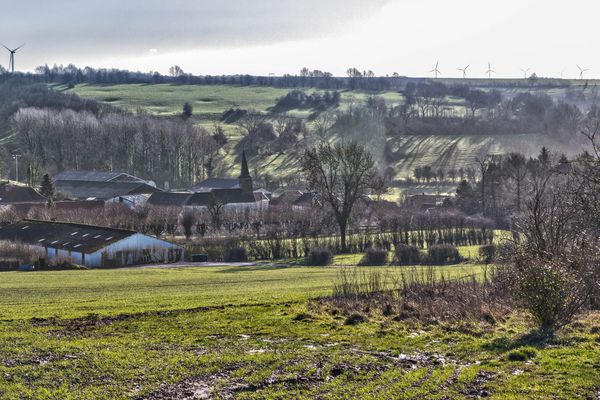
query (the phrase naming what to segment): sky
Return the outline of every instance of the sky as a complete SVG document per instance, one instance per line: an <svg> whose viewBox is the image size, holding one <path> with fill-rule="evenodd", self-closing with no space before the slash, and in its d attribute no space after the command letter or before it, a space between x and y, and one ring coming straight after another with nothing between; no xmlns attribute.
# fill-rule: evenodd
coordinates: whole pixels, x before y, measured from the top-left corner
<svg viewBox="0 0 600 400"><path fill-rule="evenodd" d="M525 69L540 76L572 78L580 77L577 65L588 70L584 76L600 78L600 53L595 49L597 19L600 12L600 2L591 0L252 0L18 0L0 13L0 43L12 48L25 43L16 55L16 70L32 71L36 66L73 63L78 66L107 67L167 73L170 66L179 65L185 72L202 75L247 73L257 75L297 74L302 67L330 72L338 76L344 75L348 67L374 71L376 75L430 76L436 61L442 77L460 77L463 73L457 69L467 66L467 77L484 77L489 62L497 77L522 77ZM0 52L0 65L8 67L8 54Z"/></svg>

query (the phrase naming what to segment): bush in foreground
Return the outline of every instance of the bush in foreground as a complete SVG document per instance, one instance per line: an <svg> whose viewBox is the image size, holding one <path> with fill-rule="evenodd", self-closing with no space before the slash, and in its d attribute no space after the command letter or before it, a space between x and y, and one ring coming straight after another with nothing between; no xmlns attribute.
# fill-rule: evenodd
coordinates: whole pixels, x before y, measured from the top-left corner
<svg viewBox="0 0 600 400"><path fill-rule="evenodd" d="M408 245L404 244L399 244L395 247L394 256L394 264L403 266L410 265L415 265L420 264L422 258L420 250L415 246Z"/></svg>
<svg viewBox="0 0 600 400"><path fill-rule="evenodd" d="M487 245L482 245L479 249L479 256L482 261L487 265L493 262L496 256L497 250L497 248L495 244L489 244Z"/></svg>
<svg viewBox="0 0 600 400"><path fill-rule="evenodd" d="M542 334L550 336L556 331L569 324L584 310L592 307L595 296L600 290L600 249L590 245L571 245L561 250L562 254L554 254L550 256L543 253L537 253L526 247L517 251L512 262L505 266L507 278L521 307L530 312L536 321Z"/></svg>
<svg viewBox="0 0 600 400"><path fill-rule="evenodd" d="M436 265L455 264L461 262L462 258L456 246L443 244L441 245L433 245L428 248L428 260L431 264Z"/></svg>
<svg viewBox="0 0 600 400"><path fill-rule="evenodd" d="M388 260L388 252L384 249L369 248L365 253L360 261L360 265L367 266L381 266L387 264Z"/></svg>
<svg viewBox="0 0 600 400"><path fill-rule="evenodd" d="M333 255L331 251L327 248L312 248L308 260L308 265L322 266L326 266L331 264L333 260Z"/></svg>

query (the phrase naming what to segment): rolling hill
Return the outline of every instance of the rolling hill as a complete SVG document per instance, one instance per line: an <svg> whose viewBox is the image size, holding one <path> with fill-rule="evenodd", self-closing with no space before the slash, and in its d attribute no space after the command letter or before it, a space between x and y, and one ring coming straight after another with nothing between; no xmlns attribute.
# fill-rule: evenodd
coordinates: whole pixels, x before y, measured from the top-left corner
<svg viewBox="0 0 600 400"><path fill-rule="evenodd" d="M53 85L56 90L75 93L84 98L89 98L129 110L142 109L159 116L172 116L180 113L184 102L190 102L194 109L192 118L194 123L209 129L219 120L223 112L231 108L240 108L266 113L274 106L278 98L288 93L289 89L255 86L211 85L144 84L95 85L82 84L70 89L63 85ZM489 153L503 153L511 151L519 151L528 155L536 155L542 145L551 149L573 153L581 150L581 146L573 145L568 148L562 143L542 135L512 134L490 136L482 135L441 135L404 136L388 140L386 146L392 146L397 155L402 155L394 166L396 179L410 177L415 167L429 165L435 168L456 169L473 165L475 159ZM293 175L297 173L297 157L292 154L279 153L266 157L255 157L250 160L251 168L268 173L276 177ZM222 124L229 141L224 150L222 167L215 172L221 175L233 175L237 170L235 148L241 137L238 127L232 124ZM361 91L344 90L341 95L341 108L363 101L372 94ZM377 93L389 104L398 104L402 102L402 94L390 91ZM534 91L544 92L555 98L565 97L567 88L540 89ZM306 110L290 110L290 115L306 119L310 112ZM509 96L525 89L511 88L502 91ZM310 93L317 89L303 88L303 92ZM595 87L586 89L590 94L595 92Z"/></svg>

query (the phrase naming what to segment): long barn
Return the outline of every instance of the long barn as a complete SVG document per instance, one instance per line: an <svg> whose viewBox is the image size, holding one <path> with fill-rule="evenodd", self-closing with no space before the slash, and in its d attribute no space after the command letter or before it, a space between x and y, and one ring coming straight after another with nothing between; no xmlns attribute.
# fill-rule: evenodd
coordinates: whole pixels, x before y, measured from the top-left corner
<svg viewBox="0 0 600 400"><path fill-rule="evenodd" d="M147 263L162 263L178 261L183 258L183 248L179 246L157 238L130 230L111 228L81 224L61 222L26 219L19 222L8 225L0 229L0 240L19 242L27 244L33 248L43 250L49 260L61 257L72 259L75 263L89 267L115 267Z"/></svg>

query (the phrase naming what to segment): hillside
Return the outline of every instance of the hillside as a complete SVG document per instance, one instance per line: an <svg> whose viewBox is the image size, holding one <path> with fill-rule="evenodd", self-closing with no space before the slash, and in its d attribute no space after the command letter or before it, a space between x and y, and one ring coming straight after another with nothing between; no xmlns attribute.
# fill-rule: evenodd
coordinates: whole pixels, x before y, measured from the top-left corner
<svg viewBox="0 0 600 400"><path fill-rule="evenodd" d="M195 123L210 130L227 109L236 108L266 113L276 104L277 99L288 93L290 89L257 86L211 85L142 84L95 85L83 84L70 89L65 86L53 86L57 91L72 92L81 96L132 111L142 109L159 116L167 116L179 114L185 102L190 102L194 108L192 118ZM581 151L581 146L573 145L567 148L560 141L538 134L468 135L440 135L411 135L389 139L386 145L392 148L400 158L393 166L396 180L411 176L415 167L427 165L437 168L457 169L472 166L476 158L489 153L503 153L511 151L519 151L529 155L535 155L541 146L570 153ZM253 157L250 161L253 170L262 171L276 177L294 175L297 167L297 157L292 154L277 153L269 156ZM223 149L223 163L216 173L224 175L235 174L237 161L236 146L241 138L240 131L236 124L221 123L230 142ZM402 94L393 91L373 93L355 90L343 90L339 108L346 109L351 105L360 103L373 94L384 98L389 105L397 105L403 101ZM569 96L569 88L537 88L511 88L502 90L503 95L510 97L522 92L545 93L556 100ZM311 111L294 109L287 114L307 120ZM448 107L460 110L464 104L461 99L447 98ZM595 86L581 91L589 98L595 97L597 91ZM317 90L305 87L302 91L308 94ZM308 121L309 128L313 122Z"/></svg>
<svg viewBox="0 0 600 400"><path fill-rule="evenodd" d="M52 85L55 90L75 93L83 98L93 99L101 102L132 111L142 109L160 116L170 116L180 114L184 103L189 101L194 109L192 119L196 124L210 130L225 111L231 108L238 108L248 110L255 110L261 113L268 113L270 108L276 104L278 98L287 94L291 90L287 89L258 86L204 85L146 84L93 85L82 84L69 89L64 85ZM297 169L297 157L287 154L276 154L268 157L255 157L250 160L251 168L266 172L276 177L291 175L295 174ZM227 175L235 174L238 161L234 149L241 138L238 126L233 124L221 123L230 142L225 146L224 163L215 173ZM355 90L341 92L341 108L346 107L350 104L362 102L372 93ZM376 95L384 97L389 104L399 104L402 100L402 95L396 92L383 92ZM288 115L305 119L310 115L309 110L289 110ZM321 90L306 87L303 92L310 93Z"/></svg>

